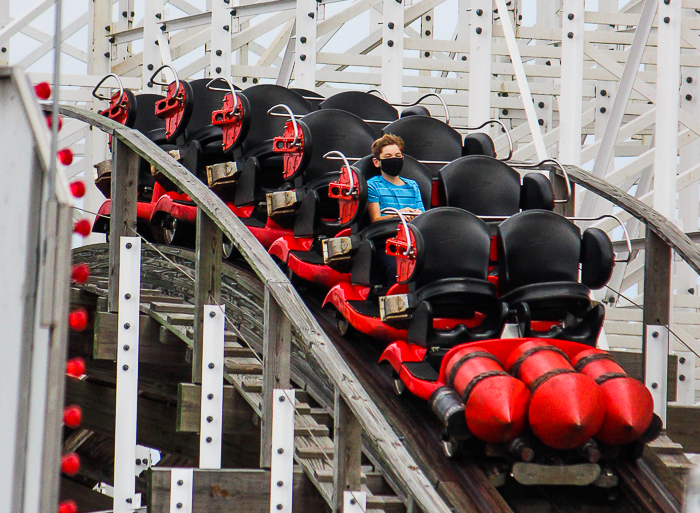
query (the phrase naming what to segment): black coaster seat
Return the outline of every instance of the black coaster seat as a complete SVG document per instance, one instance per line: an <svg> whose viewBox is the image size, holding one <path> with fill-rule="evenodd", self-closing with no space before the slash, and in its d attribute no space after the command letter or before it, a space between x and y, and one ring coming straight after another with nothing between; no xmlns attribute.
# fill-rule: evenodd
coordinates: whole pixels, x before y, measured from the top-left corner
<svg viewBox="0 0 700 513"><path fill-rule="evenodd" d="M509 305L511 312L515 312L522 336L570 340L594 346L604 318L604 306L590 299L590 290L602 288L609 281L614 265L614 256L611 242L604 232L596 228L589 228L583 232L571 221L553 212L542 210L529 210L513 216L499 225L497 231L497 244L499 277L498 286L501 299ZM531 321L551 321L559 323L547 331L537 331L532 328ZM581 280L579 283L579 262L581 266Z"/></svg>
<svg viewBox="0 0 700 513"><path fill-rule="evenodd" d="M462 138L460 134L441 120L426 116L417 115L404 117L384 127L383 133L396 135L402 138L404 142L404 153L409 155L420 161L437 161L443 163L426 165L433 173L433 178L437 178L437 172L446 164L463 156Z"/></svg>
<svg viewBox="0 0 700 513"><path fill-rule="evenodd" d="M139 131L155 143L161 145L165 143L165 121L155 116L155 103L165 98L161 95L153 94L140 94L135 96L136 115L132 125L126 125Z"/></svg>
<svg viewBox="0 0 700 513"><path fill-rule="evenodd" d="M383 128L394 121L399 119L398 111L391 105L383 99L375 95L366 92L356 91L346 91L331 96L325 100L320 105L321 109L332 109L341 110L352 113L364 120L370 120L374 131L375 138L379 137Z"/></svg>
<svg viewBox="0 0 700 513"><path fill-rule="evenodd" d="M550 180L540 173L530 173L521 178L519 173L505 163L487 156L466 156L458 159L443 167L438 174L438 200L440 205L452 206L466 210L478 216L511 216L522 210L539 209L554 210L554 193Z"/></svg>
<svg viewBox="0 0 700 513"><path fill-rule="evenodd" d="M462 152L463 156L480 155L495 158L496 156L495 146L493 141L490 136L484 133L477 132L475 133L466 135L464 139Z"/></svg>
<svg viewBox="0 0 700 513"><path fill-rule="evenodd" d="M500 337L507 314L507 307L497 298L495 286L488 281L489 258L491 239L488 225L469 212L451 207L440 207L431 210L411 221L408 225L415 242L415 265L409 276L399 283L407 283L415 296L416 307L408 325L408 342L425 347L449 348L463 343ZM434 317L454 319L469 318L478 311L486 317L478 327L469 328L461 324L451 329L442 330L433 328Z"/></svg>
<svg viewBox="0 0 700 513"><path fill-rule="evenodd" d="M377 287L385 287L385 272L379 257L379 251L384 252L387 239L396 235L399 222L397 218L390 218L380 220L369 225L354 236L353 247L359 247L352 262L351 271L351 283L362 286Z"/></svg>

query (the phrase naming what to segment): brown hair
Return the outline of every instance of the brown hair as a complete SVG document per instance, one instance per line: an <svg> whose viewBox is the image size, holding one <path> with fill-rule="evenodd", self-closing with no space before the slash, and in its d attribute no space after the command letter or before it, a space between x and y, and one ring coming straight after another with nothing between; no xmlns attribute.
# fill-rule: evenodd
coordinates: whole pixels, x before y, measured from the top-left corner
<svg viewBox="0 0 700 513"><path fill-rule="evenodd" d="M382 150L387 146L392 145L396 145L403 152L404 148L404 144L403 140L399 136L391 134L386 134L374 141L371 148L373 156L378 159L381 154Z"/></svg>

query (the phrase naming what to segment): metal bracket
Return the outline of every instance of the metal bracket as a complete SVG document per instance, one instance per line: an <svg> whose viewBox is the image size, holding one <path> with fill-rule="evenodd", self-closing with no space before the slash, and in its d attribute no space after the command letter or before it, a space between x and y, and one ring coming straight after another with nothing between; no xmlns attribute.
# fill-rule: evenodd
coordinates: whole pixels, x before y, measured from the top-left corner
<svg viewBox="0 0 700 513"><path fill-rule="evenodd" d="M225 307L216 305L204 305L203 328L202 369L201 404L200 429L200 453L199 468L221 469L221 457L223 413L224 345Z"/></svg>
<svg viewBox="0 0 700 513"><path fill-rule="evenodd" d="M139 318L141 255L141 239L137 237L122 237L120 238L119 301L118 305L117 366L114 479L114 513L122 513L133 512L135 507L140 507L140 495L136 498L134 477L136 453L137 412L138 390Z"/></svg>
<svg viewBox="0 0 700 513"><path fill-rule="evenodd" d="M290 191L280 191L266 194L267 201L266 202L268 216L280 215L294 212L300 202L297 198L297 193L295 189Z"/></svg>
<svg viewBox="0 0 700 513"><path fill-rule="evenodd" d="M351 237L336 237L334 238L325 239L321 240L324 263L334 262L348 260L351 258L351 253L353 249L353 246Z"/></svg>
<svg viewBox="0 0 700 513"><path fill-rule="evenodd" d="M654 411L662 420L665 426L666 422L667 401L668 395L667 390L668 368L669 342L669 331L665 326L655 325L647 325L645 335L645 384L650 391L654 402Z"/></svg>
<svg viewBox="0 0 700 513"><path fill-rule="evenodd" d="M237 179L240 174L240 172L235 162L224 162L211 165L206 167L208 183L209 187L227 185L236 183Z"/></svg>
<svg viewBox="0 0 700 513"><path fill-rule="evenodd" d="M415 296L412 294L396 294L392 295L379 297L380 317L382 321L401 319L408 319L410 316L410 312L415 306Z"/></svg>
<svg viewBox="0 0 700 513"><path fill-rule="evenodd" d="M170 506L169 513L192 513L193 472L193 468L172 468L171 473Z"/></svg>
<svg viewBox="0 0 700 513"><path fill-rule="evenodd" d="M273 401L272 437L271 478L270 511L292 511L293 476L294 456L294 411L295 393L294 389L275 389Z"/></svg>
<svg viewBox="0 0 700 513"><path fill-rule="evenodd" d="M343 504L343 513L366 513L366 492L344 490L343 495L344 499Z"/></svg>

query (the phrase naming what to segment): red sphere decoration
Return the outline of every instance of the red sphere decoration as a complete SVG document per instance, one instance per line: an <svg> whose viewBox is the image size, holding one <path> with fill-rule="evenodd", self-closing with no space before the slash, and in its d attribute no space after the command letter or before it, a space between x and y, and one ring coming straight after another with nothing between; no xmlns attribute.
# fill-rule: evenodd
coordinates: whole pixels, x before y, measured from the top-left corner
<svg viewBox="0 0 700 513"><path fill-rule="evenodd" d="M77 357L71 359L67 361L66 366L66 374L67 374L73 377L78 377L82 376L85 372L85 362L81 357Z"/></svg>
<svg viewBox="0 0 700 513"><path fill-rule="evenodd" d="M85 219L81 219L75 223L74 228L74 232L79 234L84 237L86 237L90 234L91 230L91 224L89 220Z"/></svg>
<svg viewBox="0 0 700 513"><path fill-rule="evenodd" d="M80 460L79 456L75 453L70 453L63 456L61 460L61 472L70 476L73 476L77 474L80 466Z"/></svg>
<svg viewBox="0 0 700 513"><path fill-rule="evenodd" d="M42 82L35 85L34 87L37 97L43 100L48 100L51 95L51 86L46 82Z"/></svg>
<svg viewBox="0 0 700 513"><path fill-rule="evenodd" d="M70 500L66 500L68 501L60 502L58 512L61 513L78 513L78 507L77 505L74 501Z"/></svg>
<svg viewBox="0 0 700 513"><path fill-rule="evenodd" d="M81 198L85 195L86 189L84 182L81 180L77 180L70 183L70 190L72 195L77 198Z"/></svg>
<svg viewBox="0 0 700 513"><path fill-rule="evenodd" d="M70 428L75 428L79 426L81 422L82 418L82 410L79 406L75 405L72 405L64 407L63 421L64 425Z"/></svg>
<svg viewBox="0 0 700 513"><path fill-rule="evenodd" d="M69 313L69 324L72 329L76 331L82 331L86 328L88 320L88 315L86 309L80 308Z"/></svg>
<svg viewBox="0 0 700 513"><path fill-rule="evenodd" d="M57 153L59 160L62 164L67 166L71 164L73 161L73 155L72 151L68 148L64 148L64 149L58 151Z"/></svg>
<svg viewBox="0 0 700 513"><path fill-rule="evenodd" d="M89 277L90 273L89 268L83 264L75 265L72 269L71 280L78 283L85 283Z"/></svg>
<svg viewBox="0 0 700 513"><path fill-rule="evenodd" d="M52 128L52 115L49 114L45 116L46 118L47 125L50 131ZM62 128L63 123L62 121L62 117L58 117L58 130L60 131Z"/></svg>

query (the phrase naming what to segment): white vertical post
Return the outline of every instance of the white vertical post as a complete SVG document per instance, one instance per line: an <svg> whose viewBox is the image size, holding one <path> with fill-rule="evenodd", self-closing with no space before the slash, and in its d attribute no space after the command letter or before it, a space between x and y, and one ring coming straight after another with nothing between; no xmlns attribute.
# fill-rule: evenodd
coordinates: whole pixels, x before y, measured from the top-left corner
<svg viewBox="0 0 700 513"><path fill-rule="evenodd" d="M223 0L212 0L212 14L211 33L210 56L210 75L212 78L217 77L224 77L228 79L231 77L231 33L232 21L231 17L230 4Z"/></svg>
<svg viewBox="0 0 700 513"><path fill-rule="evenodd" d="M147 92L154 86L148 82L153 73L161 64L160 44L159 39L162 33L159 22L164 21L163 16L163 0L149 0L144 3L143 34L143 46L142 91Z"/></svg>
<svg viewBox="0 0 700 513"><path fill-rule="evenodd" d="M202 371L200 432L200 454L199 467L209 469L221 469L222 430L223 422L223 399L225 307L216 305L204 305L203 328Z"/></svg>
<svg viewBox="0 0 700 513"><path fill-rule="evenodd" d="M676 402L683 405L687 405L691 406L695 405L695 377L696 357L694 353L690 351L673 351L677 356L678 361L677 374L677 387Z"/></svg>
<svg viewBox="0 0 700 513"><path fill-rule="evenodd" d="M10 22L10 0L0 0L0 28ZM0 45L0 66L5 66L9 64L9 40L8 40L1 44Z"/></svg>
<svg viewBox="0 0 700 513"><path fill-rule="evenodd" d="M295 77L295 87L311 90L315 90L316 80L316 57L318 4L316 0L297 0L296 21L295 65L294 69Z"/></svg>
<svg viewBox="0 0 700 513"><path fill-rule="evenodd" d="M492 48L493 0L472 0L472 6L470 36L470 53L468 57L470 61L469 74L469 126L477 126L490 119L491 82Z"/></svg>
<svg viewBox="0 0 700 513"><path fill-rule="evenodd" d="M135 494L135 480L134 475L136 452L138 385L139 321L141 249L141 241L139 237L120 237L119 299L117 349L117 367L114 480L114 513L130 513L140 506L140 494Z"/></svg>
<svg viewBox="0 0 700 513"><path fill-rule="evenodd" d="M559 159L564 163L580 166L581 156L583 61L584 31L584 3L579 0L564 0L562 13L561 78L561 95L559 104L560 120L560 136Z"/></svg>
<svg viewBox="0 0 700 513"><path fill-rule="evenodd" d="M646 348L645 365L645 384L650 391L654 402L654 411L661 419L666 426L667 399L668 397L667 386L668 363L669 347L669 334L668 330L665 326L657 325L648 325L646 337L647 344Z"/></svg>
<svg viewBox="0 0 700 513"><path fill-rule="evenodd" d="M344 494L343 513L366 513L366 492L358 491L351 491L347 490L343 492Z"/></svg>
<svg viewBox="0 0 700 513"><path fill-rule="evenodd" d="M402 0L383 0L383 19L381 52L382 58L381 81L381 88L390 103L401 103L403 96L403 60L404 38L404 6Z"/></svg>
<svg viewBox="0 0 700 513"><path fill-rule="evenodd" d="M280 511L292 511L294 448L294 413L295 393L294 389L274 389L272 436L270 513L276 513Z"/></svg>
<svg viewBox="0 0 700 513"><path fill-rule="evenodd" d="M654 202L654 209L672 221L676 218L676 184L678 143L677 139L678 129L678 95L680 76L680 38L682 7L682 0L671 0L667 3L659 1L658 14L658 58L657 69L655 151Z"/></svg>
<svg viewBox="0 0 700 513"><path fill-rule="evenodd" d="M193 513L192 508L193 482L193 468L172 468L171 475L170 503L169 508L169 513Z"/></svg>

